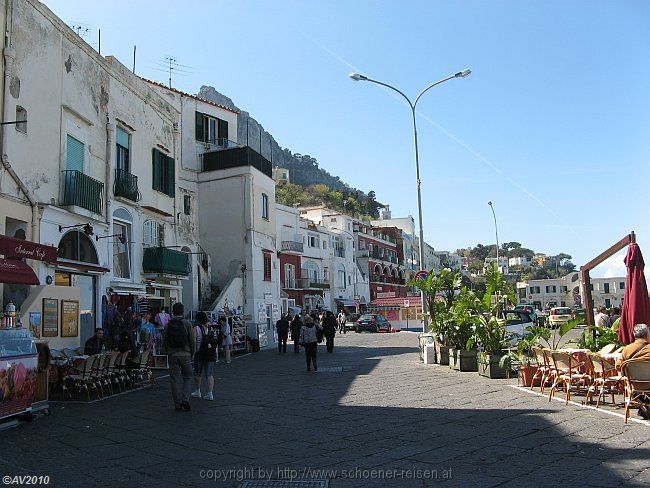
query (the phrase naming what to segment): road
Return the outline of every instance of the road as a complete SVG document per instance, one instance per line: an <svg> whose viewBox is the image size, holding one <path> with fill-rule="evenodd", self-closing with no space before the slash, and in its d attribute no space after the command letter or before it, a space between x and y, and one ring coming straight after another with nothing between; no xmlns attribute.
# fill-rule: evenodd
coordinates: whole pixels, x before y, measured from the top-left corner
<svg viewBox="0 0 650 488"><path fill-rule="evenodd" d="M153 387L89 404L83 403L54 404L51 415L0 433L1 444L0 469L1 475L49 475L52 486L239 486L242 479L278 478L328 479L331 487L402 486L546 486L573 483L582 486L647 486L650 481L648 426L633 422L626 426L619 417L540 397L511 387L517 380L491 380L418 361L416 333L403 332L396 334L357 334L337 335L335 353L329 354L319 345L319 373L306 373L303 354L262 351L217 366L215 402L193 399L192 412L174 412L167 379L161 379Z"/></svg>

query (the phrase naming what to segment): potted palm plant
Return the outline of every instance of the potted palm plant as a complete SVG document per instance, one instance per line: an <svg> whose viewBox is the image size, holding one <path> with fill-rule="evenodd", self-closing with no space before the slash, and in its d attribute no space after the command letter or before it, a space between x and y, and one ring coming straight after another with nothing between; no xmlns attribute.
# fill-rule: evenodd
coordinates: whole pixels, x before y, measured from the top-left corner
<svg viewBox="0 0 650 488"><path fill-rule="evenodd" d="M449 364L450 368L460 371L477 371L477 352L470 340L474 334L477 321L476 309L477 299L476 295L465 287L462 287L456 298L450 313L448 328L449 341L452 347L449 352Z"/></svg>
<svg viewBox="0 0 650 488"><path fill-rule="evenodd" d="M505 378L509 376L509 370L501 365L501 360L504 355L504 349L509 346L509 338L505 326L505 322L499 319L491 313L482 313L477 316L478 320L475 328L475 332L469 341L469 345L477 344L481 349L477 354L477 362L479 375L491 378Z"/></svg>

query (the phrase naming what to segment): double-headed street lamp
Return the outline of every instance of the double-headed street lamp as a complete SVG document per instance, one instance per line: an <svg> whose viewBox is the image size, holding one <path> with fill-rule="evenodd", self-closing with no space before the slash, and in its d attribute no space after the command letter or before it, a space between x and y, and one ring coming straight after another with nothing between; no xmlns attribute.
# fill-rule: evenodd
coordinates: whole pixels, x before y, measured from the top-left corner
<svg viewBox="0 0 650 488"><path fill-rule="evenodd" d="M418 202L419 234L420 245L419 246L419 264L422 269L424 266L424 245L423 226L421 196L421 186L419 166L419 157L416 118L416 107L418 102L422 95L435 86L454 78L460 78L468 76L471 72L468 68L463 70L436 82L430 85L421 91L413 102L400 90L386 83L378 81L357 73L350 73L349 77L355 81L368 81L388 88L400 94L407 102L411 108L413 125L415 156L417 196ZM428 325L426 300L423 291L421 291L421 297L423 316L423 333L427 332Z"/></svg>

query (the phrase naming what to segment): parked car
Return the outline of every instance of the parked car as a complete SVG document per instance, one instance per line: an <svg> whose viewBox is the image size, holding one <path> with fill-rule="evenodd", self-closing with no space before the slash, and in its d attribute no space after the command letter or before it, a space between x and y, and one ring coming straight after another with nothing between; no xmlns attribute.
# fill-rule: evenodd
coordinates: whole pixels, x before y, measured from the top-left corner
<svg viewBox="0 0 650 488"><path fill-rule="evenodd" d="M536 322L537 318L534 305L530 304L519 304L514 307L514 311L519 311L523 312L528 313L533 322Z"/></svg>
<svg viewBox="0 0 650 488"><path fill-rule="evenodd" d="M376 332L384 331L390 333L393 329L390 322L381 315L377 314L365 314L360 316L358 320L354 322L354 330L358 333L363 331Z"/></svg>
<svg viewBox="0 0 650 488"><path fill-rule="evenodd" d="M573 317L573 313L570 307L553 307L550 311L548 318L548 326L553 329L558 328L563 325L570 321Z"/></svg>
<svg viewBox="0 0 650 488"><path fill-rule="evenodd" d="M505 321L506 330L510 337L509 337L511 345L516 345L522 337L529 334L527 328L536 325L528 313L518 310L506 310L501 312L500 313L500 319Z"/></svg>

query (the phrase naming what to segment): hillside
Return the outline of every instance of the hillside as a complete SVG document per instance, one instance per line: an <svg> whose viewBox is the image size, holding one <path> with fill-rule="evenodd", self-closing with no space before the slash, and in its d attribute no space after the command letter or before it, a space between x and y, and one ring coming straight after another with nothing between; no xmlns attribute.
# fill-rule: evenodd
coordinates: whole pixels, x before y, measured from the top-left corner
<svg viewBox="0 0 650 488"><path fill-rule="evenodd" d="M292 183L305 187L324 183L331 190L336 190L351 193L366 193L350 187L347 183L320 167L317 159L307 154L294 153L290 150L279 145L271 134L266 131L260 123L247 112L237 107L230 98L220 93L214 87L203 85L196 96L235 109L239 111L237 140L241 143L249 146L257 151L275 166L286 168L290 171L290 178Z"/></svg>

